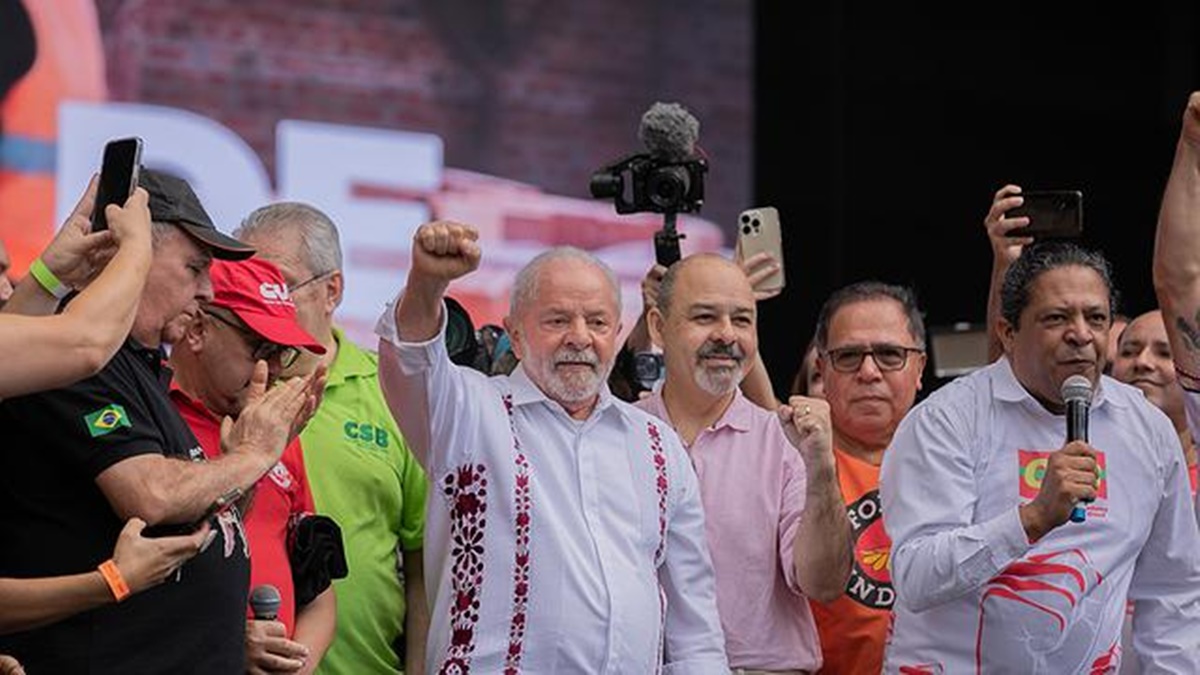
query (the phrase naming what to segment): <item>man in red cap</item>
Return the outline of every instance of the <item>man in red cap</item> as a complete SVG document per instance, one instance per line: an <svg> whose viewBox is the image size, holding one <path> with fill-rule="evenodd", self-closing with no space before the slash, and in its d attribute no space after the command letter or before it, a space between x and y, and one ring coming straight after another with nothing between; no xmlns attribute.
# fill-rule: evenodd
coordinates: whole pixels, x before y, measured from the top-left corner
<svg viewBox="0 0 1200 675"><path fill-rule="evenodd" d="M280 372L295 360L302 348L319 355L326 349L297 323L295 306L279 269L264 259L252 258L238 262L215 261L211 268L213 295L196 316L187 316L182 338L173 347L170 362L175 372L171 393L172 400L198 439L205 455L213 460L221 455L221 427L223 417L236 419L245 405L255 371L265 361L268 388L277 380ZM328 586L309 602L299 607L288 546L296 524L315 510L305 471L300 441L294 436L277 464L254 486L254 494L243 520L251 557L250 589L268 584L278 589L281 602L276 620L247 621L247 671L252 672L312 672L334 635L336 610L332 586ZM237 527L238 519L221 514L215 518L220 527Z"/></svg>

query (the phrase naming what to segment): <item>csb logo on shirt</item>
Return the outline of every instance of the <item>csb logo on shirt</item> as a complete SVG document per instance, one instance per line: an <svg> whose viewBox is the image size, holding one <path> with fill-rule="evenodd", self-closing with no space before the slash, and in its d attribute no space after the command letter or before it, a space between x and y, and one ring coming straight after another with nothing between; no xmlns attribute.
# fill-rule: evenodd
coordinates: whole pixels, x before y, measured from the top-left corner
<svg viewBox="0 0 1200 675"><path fill-rule="evenodd" d="M1027 450L1018 450L1019 466L1019 493L1022 500L1032 500L1038 495L1044 479L1049 456L1052 452ZM1108 487L1106 460L1104 452L1096 451L1096 459L1098 468L1097 495L1097 500L1107 500L1107 485ZM1087 515L1104 516L1107 512L1107 505L1094 502L1087 504Z"/></svg>
<svg viewBox="0 0 1200 675"><path fill-rule="evenodd" d="M344 436L349 440L364 446L385 449L389 446L389 431L381 425L373 425L369 423L352 420L346 420L343 426Z"/></svg>

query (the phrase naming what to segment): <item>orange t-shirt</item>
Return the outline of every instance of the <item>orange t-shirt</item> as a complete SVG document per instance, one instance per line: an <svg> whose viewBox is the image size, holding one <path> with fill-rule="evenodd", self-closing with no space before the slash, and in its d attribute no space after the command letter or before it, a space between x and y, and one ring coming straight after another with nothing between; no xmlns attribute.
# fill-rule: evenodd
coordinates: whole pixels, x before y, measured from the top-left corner
<svg viewBox="0 0 1200 675"><path fill-rule="evenodd" d="M819 672L825 674L873 675L881 672L886 638L890 626L895 595L890 576L890 539L884 530L878 489L880 468L835 449L840 488L852 526L854 545L854 559L846 593L831 603L810 602L820 637L824 664Z"/></svg>

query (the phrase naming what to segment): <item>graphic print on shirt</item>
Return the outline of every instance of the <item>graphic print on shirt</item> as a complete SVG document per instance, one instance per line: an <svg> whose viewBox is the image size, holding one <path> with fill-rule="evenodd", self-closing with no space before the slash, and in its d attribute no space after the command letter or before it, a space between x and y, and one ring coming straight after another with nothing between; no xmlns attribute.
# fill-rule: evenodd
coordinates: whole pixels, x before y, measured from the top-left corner
<svg viewBox="0 0 1200 675"><path fill-rule="evenodd" d="M885 531L881 514L881 505L878 488L867 492L846 507L854 539L854 556L852 568L846 591L848 596L864 606L874 609L889 610L894 604L895 594L890 575L890 540Z"/></svg>
<svg viewBox="0 0 1200 675"><path fill-rule="evenodd" d="M1090 645L1084 640L1067 641L1066 637L1074 630L1097 631L1099 626L1079 627L1080 622L1093 622L1103 614L1096 588L1104 581L1102 576L1085 553L1079 549L1066 549L1026 556L1011 563L984 585L980 598L976 642L976 673L1003 672L1048 673L1047 656L1052 655L1057 663L1077 663L1089 660L1087 653L1069 654L1062 650L1087 650ZM1105 663L1119 662L1119 653L1106 655Z"/></svg>
<svg viewBox="0 0 1200 675"><path fill-rule="evenodd" d="M1021 500L1032 501L1038 494L1044 478L1050 452L1018 449L1019 469L1018 480ZM1107 498L1108 476L1104 452L1096 451L1095 456L1099 472L1099 477L1096 490L1097 494L1096 500L1086 504L1087 517L1106 517L1108 509Z"/></svg>

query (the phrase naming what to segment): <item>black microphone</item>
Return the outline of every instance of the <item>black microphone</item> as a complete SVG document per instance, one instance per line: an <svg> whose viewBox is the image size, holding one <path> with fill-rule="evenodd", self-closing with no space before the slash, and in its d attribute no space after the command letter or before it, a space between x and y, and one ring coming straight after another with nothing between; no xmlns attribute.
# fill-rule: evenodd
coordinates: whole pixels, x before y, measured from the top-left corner
<svg viewBox="0 0 1200 675"><path fill-rule="evenodd" d="M252 590L249 601L255 620L276 621L281 601L280 591L274 586L269 584L261 584Z"/></svg>
<svg viewBox="0 0 1200 675"><path fill-rule="evenodd" d="M1076 374L1065 379L1061 386L1061 396L1066 406L1067 442L1078 440L1088 441L1088 425L1092 393L1092 382L1084 376ZM1086 518L1086 510L1082 504L1076 504L1071 513L1070 522L1084 522Z"/></svg>

